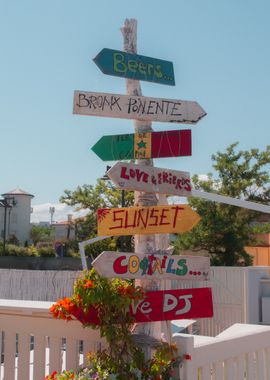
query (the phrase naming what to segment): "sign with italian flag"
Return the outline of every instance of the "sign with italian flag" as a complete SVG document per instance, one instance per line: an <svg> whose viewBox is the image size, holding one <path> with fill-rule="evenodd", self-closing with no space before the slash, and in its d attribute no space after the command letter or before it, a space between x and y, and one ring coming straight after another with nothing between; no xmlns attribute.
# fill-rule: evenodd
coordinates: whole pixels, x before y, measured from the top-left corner
<svg viewBox="0 0 270 380"><path fill-rule="evenodd" d="M132 134L110 135L104 136L90 149L95 153L104 161L135 159L160 158L186 156L191 156L191 130L171 130L169 131L138 133Z"/></svg>

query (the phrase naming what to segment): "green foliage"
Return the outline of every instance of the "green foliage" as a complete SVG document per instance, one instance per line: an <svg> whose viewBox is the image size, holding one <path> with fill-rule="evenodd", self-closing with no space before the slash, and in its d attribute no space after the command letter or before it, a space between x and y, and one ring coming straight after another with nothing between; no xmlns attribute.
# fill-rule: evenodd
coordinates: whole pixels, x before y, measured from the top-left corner
<svg viewBox="0 0 270 380"><path fill-rule="evenodd" d="M136 346L132 338L132 328L134 321L129 311L132 304L140 302L145 296L143 289L140 287L135 287L132 282L119 279L110 280L97 274L98 273L94 270L84 272L84 275L75 281L74 290L74 295L70 298L66 297L54 304L50 309L55 318L66 320L70 320L72 315L76 315L77 309L83 310L86 316L90 311L92 316L95 311L97 316L97 320L89 322L85 320L81 323L86 327L100 330L100 335L106 339L107 343L107 349L95 351L88 354L89 365L76 371L65 371L62 373L54 373L46 377L46 380L82 379L141 380L173 380L173 369L178 367L181 359L177 354L176 346L161 342L158 346L152 358L147 361L142 350Z"/></svg>
<svg viewBox="0 0 270 380"><path fill-rule="evenodd" d="M228 266L245 265L252 265L252 258L246 253L245 248L252 240L251 227L251 223L259 217L260 213L246 209L215 202L208 201L198 198L189 198L189 203L197 212L201 217L201 221L193 230L178 237L175 242L175 247L178 252L185 249L204 250L208 251L210 255L212 265L224 265ZM197 174L192 178L193 182L194 188L209 192L216 193L242 199L264 203L268 203L270 199L269 175L267 170L265 170L265 166L270 163L270 146L267 147L265 151L259 153L258 149L252 149L249 151L241 151L236 152L237 143L229 146L224 153L219 152L211 157L214 162L213 167L217 172L217 178L216 180L210 172L205 180L201 180Z"/></svg>
<svg viewBox="0 0 270 380"><path fill-rule="evenodd" d="M270 233L270 223L257 223L259 224L255 224L251 227L251 231L255 234Z"/></svg>
<svg viewBox="0 0 270 380"><path fill-rule="evenodd" d="M75 223L76 239L77 241L81 241L89 239L97 235L97 210L100 208L114 208L121 207L121 203L122 197L121 190L116 189L111 182L99 179L95 186L89 185L78 186L74 191L68 190L64 190L64 195L60 198L60 202L64 203L71 206L76 206L76 210L88 210L88 214L83 218L78 219ZM96 258L103 250L115 250L119 248L123 251L131 251L133 247L132 237L128 236L126 237L116 237L102 241L86 247L86 255ZM125 208L134 205L134 194L130 191L125 191Z"/></svg>
<svg viewBox="0 0 270 380"><path fill-rule="evenodd" d="M97 182L96 186L88 185L78 186L75 191L68 190L64 190L64 195L60 198L60 202L64 203L71 206L76 206L77 210L88 209L92 213L96 213L99 208L109 208L118 207L121 203L121 190L117 190L110 181L107 181L99 179ZM127 191L125 193L125 204L127 207L133 205L134 199L133 192Z"/></svg>
<svg viewBox="0 0 270 380"><path fill-rule="evenodd" d="M30 233L30 237L33 242L34 246L35 245L39 242L47 242L52 240L52 228L50 227L34 225L32 225Z"/></svg>
<svg viewBox="0 0 270 380"><path fill-rule="evenodd" d="M32 251L32 250L26 247L22 247L12 244L7 244L5 248L5 256L27 257L33 256L37 256L37 255L36 251ZM4 254L3 249L3 245L1 245L0 248L0 253L2 257Z"/></svg>
<svg viewBox="0 0 270 380"><path fill-rule="evenodd" d="M54 249L55 248L49 247L42 247L37 249L38 256L45 257L56 257L56 253Z"/></svg>

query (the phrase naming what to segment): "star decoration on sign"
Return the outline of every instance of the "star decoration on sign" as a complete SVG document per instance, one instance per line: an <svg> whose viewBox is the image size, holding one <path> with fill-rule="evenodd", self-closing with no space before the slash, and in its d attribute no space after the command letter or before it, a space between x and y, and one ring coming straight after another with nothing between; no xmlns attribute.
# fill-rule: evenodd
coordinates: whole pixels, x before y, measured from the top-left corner
<svg viewBox="0 0 270 380"><path fill-rule="evenodd" d="M145 143L142 139L138 144L137 142L138 149L145 148L146 148L146 141Z"/></svg>

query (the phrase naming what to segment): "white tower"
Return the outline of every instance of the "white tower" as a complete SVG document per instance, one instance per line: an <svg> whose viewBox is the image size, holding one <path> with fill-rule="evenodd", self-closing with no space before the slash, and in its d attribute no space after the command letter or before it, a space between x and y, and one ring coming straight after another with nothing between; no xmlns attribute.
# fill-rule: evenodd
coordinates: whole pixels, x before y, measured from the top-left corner
<svg viewBox="0 0 270 380"><path fill-rule="evenodd" d="M31 227L30 223L31 209L31 200L34 196L31 194L26 192L19 188L17 188L4 194L2 194L3 198L7 199L12 207L7 209L6 226L4 226L4 209L0 207L0 229L2 232L2 237L5 227L6 229L6 238L8 238L14 234L23 246L25 242L29 240L30 231Z"/></svg>

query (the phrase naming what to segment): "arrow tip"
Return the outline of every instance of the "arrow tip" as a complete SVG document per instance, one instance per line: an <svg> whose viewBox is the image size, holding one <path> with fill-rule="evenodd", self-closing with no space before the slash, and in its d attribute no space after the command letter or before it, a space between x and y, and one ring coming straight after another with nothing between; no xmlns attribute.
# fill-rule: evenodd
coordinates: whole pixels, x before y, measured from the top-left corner
<svg viewBox="0 0 270 380"><path fill-rule="evenodd" d="M104 70L102 63L103 57L104 59L104 52L108 49L104 48L93 58L94 63L98 66L98 67L101 71L101 72L105 73Z"/></svg>

